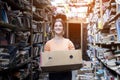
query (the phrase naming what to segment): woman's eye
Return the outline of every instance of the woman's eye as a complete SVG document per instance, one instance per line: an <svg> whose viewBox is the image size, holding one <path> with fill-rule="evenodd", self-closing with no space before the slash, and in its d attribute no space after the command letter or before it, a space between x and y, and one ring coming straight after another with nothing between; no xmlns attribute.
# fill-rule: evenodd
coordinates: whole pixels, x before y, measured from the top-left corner
<svg viewBox="0 0 120 80"><path fill-rule="evenodd" d="M55 25L55 27L62 27L62 25Z"/></svg>

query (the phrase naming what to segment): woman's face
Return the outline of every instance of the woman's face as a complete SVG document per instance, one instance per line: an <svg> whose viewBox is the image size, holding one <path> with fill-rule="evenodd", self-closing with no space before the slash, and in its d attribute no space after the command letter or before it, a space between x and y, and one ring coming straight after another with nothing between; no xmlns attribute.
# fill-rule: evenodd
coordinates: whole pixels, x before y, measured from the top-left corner
<svg viewBox="0 0 120 80"><path fill-rule="evenodd" d="M54 29L55 34L59 35L63 35L63 31L64 32L62 23L58 21L59 22L55 22Z"/></svg>

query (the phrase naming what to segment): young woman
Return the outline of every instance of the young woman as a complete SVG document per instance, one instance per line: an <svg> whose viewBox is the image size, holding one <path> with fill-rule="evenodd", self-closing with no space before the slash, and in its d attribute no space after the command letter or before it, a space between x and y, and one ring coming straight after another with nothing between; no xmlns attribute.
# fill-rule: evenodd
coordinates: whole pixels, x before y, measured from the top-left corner
<svg viewBox="0 0 120 80"><path fill-rule="evenodd" d="M68 50L74 50L75 48L72 42L68 39L63 37L64 33L64 24L62 20L63 19L56 19L53 25L54 36L51 40L47 41L44 47L44 51L53 51ZM61 72L49 73L49 80L72 80L72 72L70 71L65 71Z"/></svg>

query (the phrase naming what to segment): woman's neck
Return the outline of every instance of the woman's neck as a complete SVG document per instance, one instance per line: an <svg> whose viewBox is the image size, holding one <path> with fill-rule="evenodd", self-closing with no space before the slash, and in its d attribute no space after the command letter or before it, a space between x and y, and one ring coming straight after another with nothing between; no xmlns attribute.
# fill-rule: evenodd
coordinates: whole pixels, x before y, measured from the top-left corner
<svg viewBox="0 0 120 80"><path fill-rule="evenodd" d="M55 37L53 38L58 39L63 39L63 36L61 35L55 35Z"/></svg>

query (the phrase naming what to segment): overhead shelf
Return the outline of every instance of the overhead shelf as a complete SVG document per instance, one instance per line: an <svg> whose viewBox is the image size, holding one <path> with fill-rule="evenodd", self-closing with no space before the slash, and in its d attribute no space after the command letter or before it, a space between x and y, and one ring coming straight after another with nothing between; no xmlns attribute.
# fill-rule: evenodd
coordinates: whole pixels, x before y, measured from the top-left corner
<svg viewBox="0 0 120 80"><path fill-rule="evenodd" d="M17 10L26 11L30 11L31 7L30 9L30 4L29 7L22 7L18 4L16 3L12 0L5 0L3 1L7 2L8 6L9 4L13 10ZM22 5L22 4L21 3L21 5ZM27 6L28 6L28 5L27 4Z"/></svg>

